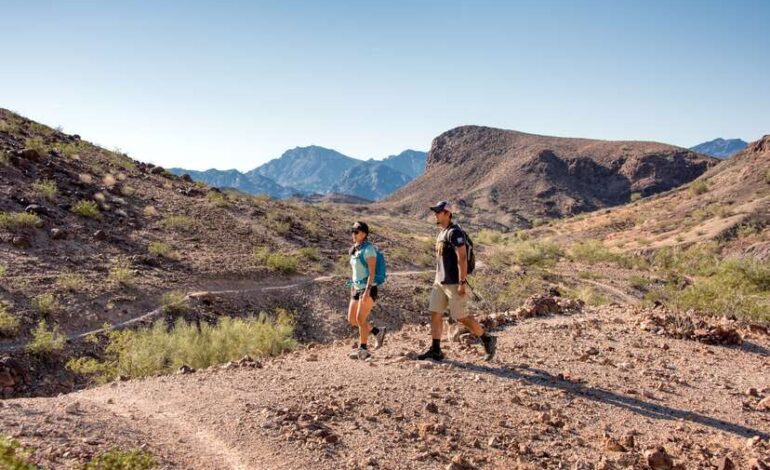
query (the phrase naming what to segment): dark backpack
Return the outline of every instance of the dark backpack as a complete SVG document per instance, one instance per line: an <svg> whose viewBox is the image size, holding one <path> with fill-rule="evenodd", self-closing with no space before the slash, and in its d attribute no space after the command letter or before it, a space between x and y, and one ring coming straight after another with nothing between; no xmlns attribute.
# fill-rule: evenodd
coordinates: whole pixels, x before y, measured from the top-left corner
<svg viewBox="0 0 770 470"><path fill-rule="evenodd" d="M462 233L466 243L467 249L467 274L469 275L473 273L475 269L475 254L474 245L472 240L467 233L459 225L455 225L451 229L446 231L444 243L450 247L451 247L451 243L449 240L450 231L454 230L458 230Z"/></svg>

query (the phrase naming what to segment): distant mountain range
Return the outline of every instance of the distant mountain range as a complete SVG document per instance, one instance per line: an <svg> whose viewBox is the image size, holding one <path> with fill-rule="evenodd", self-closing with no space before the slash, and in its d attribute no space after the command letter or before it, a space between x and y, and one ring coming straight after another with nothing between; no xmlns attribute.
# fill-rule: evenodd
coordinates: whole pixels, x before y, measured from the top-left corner
<svg viewBox="0 0 770 470"><path fill-rule="evenodd" d="M334 150L318 146L295 147L287 151L282 156L245 173L235 170L216 170L196 171L173 167L169 171L177 175L188 174L194 179L221 188L232 188L252 194L265 194L277 198L284 198L296 195L304 196L333 193L345 194L368 200L376 200L384 198L420 175L424 172L427 153L409 149L397 155L390 156L383 160L361 160L346 156Z"/></svg>
<svg viewBox="0 0 770 470"><path fill-rule="evenodd" d="M705 142L690 148L692 150L698 153L722 159L726 159L746 148L748 143L740 139L726 139L718 138L710 141Z"/></svg>

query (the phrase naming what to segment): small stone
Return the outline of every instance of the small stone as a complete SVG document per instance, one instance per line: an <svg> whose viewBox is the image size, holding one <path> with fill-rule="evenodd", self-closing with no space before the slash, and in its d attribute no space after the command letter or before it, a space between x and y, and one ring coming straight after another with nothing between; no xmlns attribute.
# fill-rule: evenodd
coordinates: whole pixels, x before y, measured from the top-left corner
<svg viewBox="0 0 770 470"><path fill-rule="evenodd" d="M747 448L751 448L757 445L761 442L761 437L759 436L754 436L748 439L747 438L746 446Z"/></svg>
<svg viewBox="0 0 770 470"><path fill-rule="evenodd" d="M336 435L332 434L328 434L324 439L326 443L331 444L335 444L339 441L339 437Z"/></svg>
<svg viewBox="0 0 770 470"><path fill-rule="evenodd" d="M425 410L431 413L438 413L438 407L434 402L430 402L425 405Z"/></svg>
<svg viewBox="0 0 770 470"><path fill-rule="evenodd" d="M185 364L184 364L177 369L177 374L182 375L190 374L195 372L195 369Z"/></svg>
<svg viewBox="0 0 770 470"><path fill-rule="evenodd" d="M58 228L54 228L50 230L50 235L51 239L55 240L59 240L64 239L67 237L67 232L63 229Z"/></svg>
<svg viewBox="0 0 770 470"><path fill-rule="evenodd" d="M64 408L65 413L70 414L78 414L80 411L79 403L80 402L76 401L71 403Z"/></svg>
<svg viewBox="0 0 770 470"><path fill-rule="evenodd" d="M760 409L769 410L770 410L770 396L764 398L760 401L758 405Z"/></svg>
<svg viewBox="0 0 770 470"><path fill-rule="evenodd" d="M613 438L609 437L606 437L604 442L606 450L613 452L626 452L626 448Z"/></svg>
<svg viewBox="0 0 770 470"><path fill-rule="evenodd" d="M746 394L747 396L754 397L759 397L759 393L757 389L755 387L751 387L747 389Z"/></svg>
<svg viewBox="0 0 770 470"><path fill-rule="evenodd" d="M644 454L646 461L652 470L671 470L673 467L673 460L663 447L658 447L658 448L647 450Z"/></svg>
<svg viewBox="0 0 770 470"><path fill-rule="evenodd" d="M101 229L94 232L93 237L96 240L102 241L107 239L107 234Z"/></svg>
<svg viewBox="0 0 770 470"><path fill-rule="evenodd" d="M758 458L755 458L749 461L749 470L770 470L770 464L766 461L759 460Z"/></svg>
<svg viewBox="0 0 770 470"><path fill-rule="evenodd" d="M306 359L307 362L318 362L319 359L317 354L314 353L307 356Z"/></svg>
<svg viewBox="0 0 770 470"><path fill-rule="evenodd" d="M736 470L736 467L732 460L727 457L724 457L720 462L719 467L718 465L718 470Z"/></svg>

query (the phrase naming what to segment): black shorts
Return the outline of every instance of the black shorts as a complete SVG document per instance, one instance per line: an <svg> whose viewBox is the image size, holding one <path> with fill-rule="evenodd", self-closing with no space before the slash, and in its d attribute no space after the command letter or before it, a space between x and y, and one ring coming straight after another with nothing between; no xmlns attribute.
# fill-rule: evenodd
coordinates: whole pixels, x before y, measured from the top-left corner
<svg viewBox="0 0 770 470"><path fill-rule="evenodd" d="M373 285L370 289L369 294L373 301L376 301L378 297L378 287ZM360 300L361 296L363 295L364 289L356 289L353 293L351 298L356 301Z"/></svg>

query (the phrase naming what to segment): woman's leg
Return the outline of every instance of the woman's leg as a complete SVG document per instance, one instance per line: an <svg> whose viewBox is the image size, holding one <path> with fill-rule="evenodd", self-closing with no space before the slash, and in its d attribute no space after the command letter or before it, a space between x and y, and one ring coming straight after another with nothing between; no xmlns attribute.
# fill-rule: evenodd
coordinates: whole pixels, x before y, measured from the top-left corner
<svg viewBox="0 0 770 470"><path fill-rule="evenodd" d="M357 316L358 308L359 301L351 299L350 301L348 313L348 320L351 326L356 327L358 326Z"/></svg>
<svg viewBox="0 0 770 470"><path fill-rule="evenodd" d="M359 329L359 336L360 344L367 344L369 334L372 329L372 325L369 324L367 320L370 313L373 307L374 303L373 299L368 295L360 301L360 310L356 318Z"/></svg>

